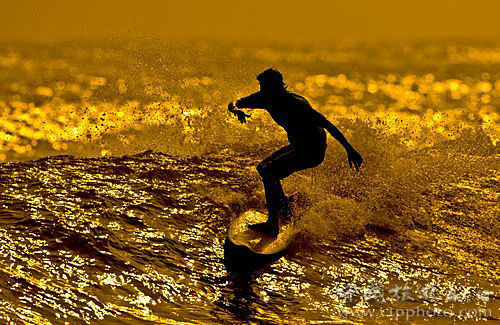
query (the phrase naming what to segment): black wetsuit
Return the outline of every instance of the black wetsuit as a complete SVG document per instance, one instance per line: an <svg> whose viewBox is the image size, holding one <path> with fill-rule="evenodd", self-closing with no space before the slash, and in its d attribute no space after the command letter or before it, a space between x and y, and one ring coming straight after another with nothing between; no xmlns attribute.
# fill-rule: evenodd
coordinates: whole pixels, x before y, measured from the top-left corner
<svg viewBox="0 0 500 325"><path fill-rule="evenodd" d="M266 195L266 201L270 219L277 220L277 215L281 212L288 214L287 200L279 181L297 171L317 166L324 161L326 146L326 133L324 129L329 123L324 116L314 110L305 98L296 94L284 90L268 95L260 91L240 99L235 103L238 108L262 108L267 110L275 122L286 130L290 144L280 149L262 161L256 168L263 179Z"/></svg>

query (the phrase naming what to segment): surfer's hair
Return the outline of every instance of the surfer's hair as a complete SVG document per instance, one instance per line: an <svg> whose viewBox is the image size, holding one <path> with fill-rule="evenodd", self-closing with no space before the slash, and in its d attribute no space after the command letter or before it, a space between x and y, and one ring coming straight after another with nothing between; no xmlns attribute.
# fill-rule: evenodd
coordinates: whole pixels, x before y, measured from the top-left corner
<svg viewBox="0 0 500 325"><path fill-rule="evenodd" d="M261 73L257 76L257 79L262 87L271 90L281 90L286 89L286 85L283 81L283 77L282 75L277 69L273 68L269 68Z"/></svg>

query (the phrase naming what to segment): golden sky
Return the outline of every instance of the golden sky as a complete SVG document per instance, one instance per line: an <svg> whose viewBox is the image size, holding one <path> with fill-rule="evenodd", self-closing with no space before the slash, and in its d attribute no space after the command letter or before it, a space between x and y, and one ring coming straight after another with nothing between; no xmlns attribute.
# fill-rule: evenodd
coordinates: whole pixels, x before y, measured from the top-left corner
<svg viewBox="0 0 500 325"><path fill-rule="evenodd" d="M362 39L369 40L458 37L463 38L500 38L500 0L351 0L297 0L285 1L259 0L253 1L223 0L84 0L0 0L0 40L60 40L76 38L100 38L112 35L164 37L258 38L294 40Z"/></svg>

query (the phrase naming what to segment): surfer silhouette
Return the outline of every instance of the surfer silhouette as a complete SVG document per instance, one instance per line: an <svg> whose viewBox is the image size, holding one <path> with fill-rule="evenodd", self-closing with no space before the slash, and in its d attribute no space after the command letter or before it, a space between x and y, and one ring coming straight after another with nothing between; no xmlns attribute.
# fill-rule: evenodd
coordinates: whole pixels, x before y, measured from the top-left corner
<svg viewBox="0 0 500 325"><path fill-rule="evenodd" d="M257 169L263 181L268 212L268 220L264 223L250 225L249 228L255 231L265 233L275 237L279 232L278 217L288 218L290 214L287 198L284 193L280 181L295 172L317 166L323 162L327 145L325 128L344 147L347 153L349 165L358 171L363 161L362 157L349 143L340 131L320 113L313 109L305 98L289 91L284 83L282 74L274 68L270 68L256 76L260 86L260 91L239 99L228 104L228 108L231 113L235 114L241 123L246 123L246 118L251 116L236 108L257 108L266 109L277 124L284 128L287 133L289 144L275 152L258 164Z"/></svg>

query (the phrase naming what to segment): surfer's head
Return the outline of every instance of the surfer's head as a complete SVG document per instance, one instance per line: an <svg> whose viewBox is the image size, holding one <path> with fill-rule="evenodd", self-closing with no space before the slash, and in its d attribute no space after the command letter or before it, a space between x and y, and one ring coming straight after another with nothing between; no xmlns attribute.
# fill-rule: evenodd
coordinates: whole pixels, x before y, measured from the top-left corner
<svg viewBox="0 0 500 325"><path fill-rule="evenodd" d="M278 92L286 89L286 85L283 81L283 77L281 73L277 69L273 68L269 68L261 73L256 77L259 82L260 86L262 92L271 93Z"/></svg>

